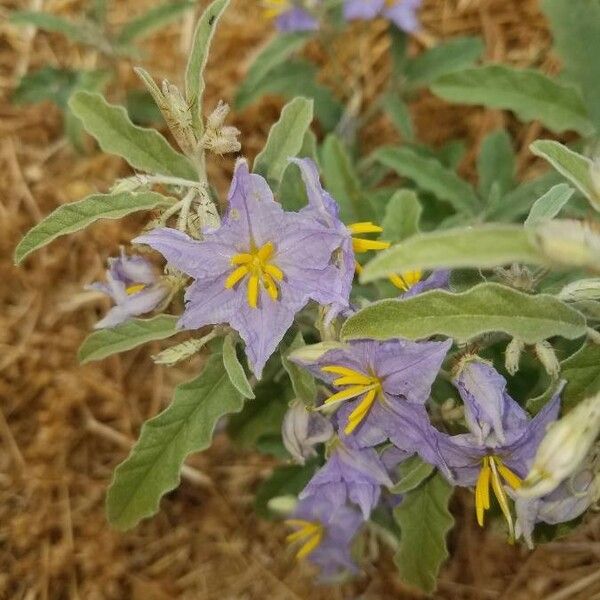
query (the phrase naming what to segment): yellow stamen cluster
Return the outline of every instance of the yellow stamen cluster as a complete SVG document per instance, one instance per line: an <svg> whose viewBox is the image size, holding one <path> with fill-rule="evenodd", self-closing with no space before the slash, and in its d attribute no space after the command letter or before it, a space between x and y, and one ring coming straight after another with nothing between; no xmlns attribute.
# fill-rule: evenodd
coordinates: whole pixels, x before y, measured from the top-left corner
<svg viewBox="0 0 600 600"><path fill-rule="evenodd" d="M510 540L514 540L514 526L506 492L503 486L503 481L514 490L519 489L522 484L521 479L507 467L505 466L500 458L496 456L487 456L483 458L481 470L476 484L475 493L475 498L477 521L481 527L484 523L484 512L490 508L490 484L509 528L509 534Z"/></svg>
<svg viewBox="0 0 600 600"><path fill-rule="evenodd" d="M231 263L235 268L225 281L225 288L230 289L248 276L247 289L247 300L250 308L258 308L259 288L261 284L272 300L277 300L279 296L279 290L276 282L281 281L284 275L279 268L270 262L275 250L272 242L268 242L260 248L253 247L248 253L241 253L234 255L231 259Z"/></svg>
<svg viewBox="0 0 600 600"><path fill-rule="evenodd" d="M371 407L382 389L380 379L373 375L366 375L360 372L341 365L329 365L320 369L324 372L340 376L331 383L335 386L345 388L329 397L323 404L324 408L332 405L364 395L362 399L355 409L350 413L344 433L348 435L358 426L368 413Z"/></svg>
<svg viewBox="0 0 600 600"><path fill-rule="evenodd" d="M422 271L418 270L404 272L399 275L393 275L389 276L389 279L394 286L405 292L409 291L413 286L421 281L422 277Z"/></svg>
<svg viewBox="0 0 600 600"><path fill-rule="evenodd" d="M322 524L318 522L314 522L298 519L288 519L285 524L298 529L286 537L286 541L291 544L299 542L300 546L296 554L298 560L303 559L316 549L322 541L324 533L324 528Z"/></svg>
<svg viewBox="0 0 600 600"><path fill-rule="evenodd" d="M146 287L146 284L137 283L131 285L126 288L126 294L130 296L136 294L141 291Z"/></svg>
<svg viewBox="0 0 600 600"><path fill-rule="evenodd" d="M266 19L274 19L289 10L292 6L289 0L263 0L263 14Z"/></svg>

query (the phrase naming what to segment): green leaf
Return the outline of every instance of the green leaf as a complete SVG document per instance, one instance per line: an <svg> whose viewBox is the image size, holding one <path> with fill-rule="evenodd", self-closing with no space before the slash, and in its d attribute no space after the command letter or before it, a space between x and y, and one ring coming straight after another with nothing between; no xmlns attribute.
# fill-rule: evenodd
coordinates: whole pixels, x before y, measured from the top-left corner
<svg viewBox="0 0 600 600"><path fill-rule="evenodd" d="M202 112L202 99L205 86L204 77L204 71L208 58L209 50L216 26L221 16L228 6L230 0L214 0L206 9L201 16L195 29L192 46L185 71L185 96L190 107L196 128L200 134L203 129Z"/></svg>
<svg viewBox="0 0 600 600"><path fill-rule="evenodd" d="M490 224L480 226L436 231L415 235L379 254L366 265L361 275L361 282L369 282L392 274L413 270L429 270L441 268L490 268L516 262L546 265L547 261L534 244L533 232L519 226Z"/></svg>
<svg viewBox="0 0 600 600"><path fill-rule="evenodd" d="M430 91L448 101L471 105L484 105L490 108L511 110L523 121L539 120L542 124L555 133L571 130L587 135L593 132L593 126L588 117L586 109L577 91L573 88L558 82L535 70L518 69L502 65L491 64L481 67L468 69L443 76L432 84Z"/></svg>
<svg viewBox="0 0 600 600"><path fill-rule="evenodd" d="M561 362L561 375L567 382L562 395L563 404L564 408L571 408L584 399L600 392L600 345L588 342L581 349L564 361Z"/></svg>
<svg viewBox="0 0 600 600"><path fill-rule="evenodd" d="M371 209L353 164L345 146L337 136L330 134L326 138L322 145L320 158L325 186L336 200L340 208L340 218L347 223L369 220L371 216Z"/></svg>
<svg viewBox="0 0 600 600"><path fill-rule="evenodd" d="M81 364L101 360L109 356L132 349L148 342L165 339L174 335L179 331L177 327L178 317L167 315L159 315L149 319L131 319L122 324L111 328L98 330L89 335L83 342L78 351L78 359Z"/></svg>
<svg viewBox="0 0 600 600"><path fill-rule="evenodd" d="M555 217L569 200L575 191L568 185L563 183L553 187L535 202L524 224L527 227L535 227Z"/></svg>
<svg viewBox="0 0 600 600"><path fill-rule="evenodd" d="M61 236L78 231L101 219L117 219L134 212L144 210L149 210L161 205L170 205L170 200L166 197L154 192L123 192L114 194L95 194L78 201L60 206L44 219L27 232L16 248L14 257L16 263L20 263L26 256Z"/></svg>
<svg viewBox="0 0 600 600"><path fill-rule="evenodd" d="M134 168L143 171L195 180L197 176L194 168L188 159L173 149L164 137L155 130L138 127L132 123L123 107L109 104L100 94L80 91L71 96L69 107L82 122L86 131L95 137L103 151L122 157Z"/></svg>
<svg viewBox="0 0 600 600"><path fill-rule="evenodd" d="M40 29L51 32L59 33L74 41L90 45L95 45L101 35L100 31L90 23L84 22L74 22L50 13L38 11L24 11L15 11L10 14L10 21L15 24L22 25L31 25Z"/></svg>
<svg viewBox="0 0 600 600"><path fill-rule="evenodd" d="M137 38L144 36L177 18L184 12L194 7L196 3L194 0L169 0L169 1L155 7L142 14L142 15L125 23L117 35L116 40L119 44L128 44Z"/></svg>
<svg viewBox="0 0 600 600"><path fill-rule="evenodd" d="M413 87L427 86L440 77L447 74L472 66L482 55L484 48L483 41L477 37L457 37L445 42L440 43L433 47L423 52L416 57L408 61L405 72L409 85Z"/></svg>
<svg viewBox="0 0 600 600"><path fill-rule="evenodd" d="M482 283L463 293L456 294L446 291L435 290L405 300L385 300L377 302L363 309L346 321L342 329L342 338L347 339L371 338L381 340L399 337L411 339L419 339L437 335L444 335L462 342L487 332L502 332L521 339L527 344L533 344L554 336L561 336L572 340L585 334L586 322L582 315L554 297L545 294L529 295L495 283Z"/></svg>
<svg viewBox="0 0 600 600"><path fill-rule="evenodd" d="M422 207L415 192L410 190L399 190L390 199L386 207L385 216L381 224L383 230L382 239L393 242L399 242L419 233L419 227L422 211Z"/></svg>
<svg viewBox="0 0 600 600"><path fill-rule="evenodd" d="M411 141L415 139L414 127L408 105L399 94L389 93L383 98L383 108L390 118L395 127L405 140Z"/></svg>
<svg viewBox="0 0 600 600"><path fill-rule="evenodd" d="M193 452L201 451L210 446L216 424L223 415L240 411L244 402L243 398L231 383L219 355L212 355L201 373L197 378L176 387L172 404L164 411L144 424L139 439L126 460L117 467L107 495L107 517L112 526L122 530L130 529L142 519L157 513L161 496L178 486L180 480L180 472L186 457Z"/></svg>
<svg viewBox="0 0 600 600"><path fill-rule="evenodd" d="M245 398L254 399L255 395L251 385L248 380L244 369L237 356L235 339L235 334L230 334L224 338L223 349L223 363L231 382L234 386Z"/></svg>
<svg viewBox="0 0 600 600"><path fill-rule="evenodd" d="M236 108L240 109L248 105L254 100L256 92L264 82L266 78L274 68L281 65L306 43L308 36L306 32L293 33L277 35L263 48L255 58L247 73L246 77L237 90L234 103Z"/></svg>
<svg viewBox="0 0 600 600"><path fill-rule="evenodd" d="M299 331L293 341L287 349L281 352L282 360L282 364L289 376L296 398L300 399L307 407L314 408L317 395L317 390L315 382L313 378L306 370L301 368L289 360L289 354L298 349L306 346L302 335Z"/></svg>
<svg viewBox="0 0 600 600"><path fill-rule="evenodd" d="M480 201L471 185L462 179L452 171L444 167L437 159L424 157L408 147L383 147L373 152L372 159L385 165L392 169L401 176L411 179L422 189L432 193L441 200L447 201L459 212L466 212L474 215L479 211Z"/></svg>
<svg viewBox="0 0 600 600"><path fill-rule="evenodd" d="M414 455L400 463L397 469L399 475L398 480L390 490L394 494L404 494L415 489L433 473L435 466L425 462L417 455Z"/></svg>
<svg viewBox="0 0 600 600"><path fill-rule="evenodd" d="M296 157L302 148L305 136L313 119L313 101L299 97L291 101L282 109L280 118L271 128L266 144L254 161L254 172L264 176L273 186L277 186L280 182L290 157Z"/></svg>
<svg viewBox="0 0 600 600"><path fill-rule="evenodd" d="M591 160L569 149L558 142L549 140L539 140L530 145L532 153L547 160L559 173L565 177L579 189L585 196L596 210L600 212L600 195L595 189L591 174L593 164Z"/></svg>
<svg viewBox="0 0 600 600"><path fill-rule="evenodd" d="M587 0L576 2L569 0L544 0L541 7L549 20L554 39L554 46L562 59L565 69L565 73L581 90L585 104L596 126L596 130L600 130L600 64L596 58L600 53L600 3L596 0Z"/></svg>
<svg viewBox="0 0 600 600"><path fill-rule="evenodd" d="M479 179L479 190L482 198L489 198L494 184L498 184L498 192L503 195L510 191L514 186L515 168L515 155L509 134L504 129L489 134L483 141L477 164Z"/></svg>
<svg viewBox="0 0 600 600"><path fill-rule="evenodd" d="M446 545L446 538L455 523L448 507L454 488L443 479L442 475L436 474L419 487L407 493L401 504L394 509L394 517L401 531L400 546L394 558L400 577L404 583L417 588L428 594L435 590L439 570L449 554Z"/></svg>

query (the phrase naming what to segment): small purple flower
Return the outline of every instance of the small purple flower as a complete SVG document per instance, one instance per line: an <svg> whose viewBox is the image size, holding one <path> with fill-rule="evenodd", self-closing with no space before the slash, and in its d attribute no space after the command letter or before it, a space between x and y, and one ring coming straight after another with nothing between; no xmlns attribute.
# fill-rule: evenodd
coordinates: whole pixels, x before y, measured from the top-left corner
<svg viewBox="0 0 600 600"><path fill-rule="evenodd" d="M170 286L164 281L159 278L150 262L139 256L127 256L122 249L120 257L109 259L109 267L106 272L106 282L99 282L91 284L87 288L102 292L110 296L116 304L110 309L106 316L95 325L97 329L114 327L133 317L147 313L153 310L167 298L170 292Z"/></svg>
<svg viewBox="0 0 600 600"><path fill-rule="evenodd" d="M346 505L335 506L325 499L317 496L312 496L300 500L291 518L285 523L296 530L287 536L288 543L297 545L296 559L306 558L320 569L322 580L331 580L339 578L348 572L355 573L359 570L351 556L351 544L363 521L358 511Z"/></svg>
<svg viewBox="0 0 600 600"><path fill-rule="evenodd" d="M275 19L278 30L284 32L313 31L318 29L319 24L317 18L309 11L307 2L302 3L295 0L262 0L265 7L264 13L266 18L271 19ZM312 3L316 5L316 1Z"/></svg>
<svg viewBox="0 0 600 600"><path fill-rule="evenodd" d="M333 434L333 428L329 420L319 413L314 411L308 411L301 400L295 400L284 416L282 427L282 439L287 450L299 464L305 464L306 459L316 456L315 445L327 441Z"/></svg>
<svg viewBox="0 0 600 600"><path fill-rule="evenodd" d="M439 270L431 273L427 278L423 279L420 271L414 271L400 275L396 275L390 276L390 280L400 289L404 291L401 297L405 299L416 296L427 291L439 289L449 289L450 270Z"/></svg>
<svg viewBox="0 0 600 600"><path fill-rule="evenodd" d="M259 378L267 360L293 322L294 315L311 300L324 304L347 304L347 297L343 296L336 270L331 263L331 255L339 246L339 236L309 216L284 211L276 201L264 178L249 173L247 163L242 160L237 164L230 190L228 211L220 228L206 233L200 242L175 229L164 228L155 230L133 241L149 245L163 254L168 262L195 279L186 292L186 307L179 326L188 329L196 329L206 325L226 323L239 332L246 344L246 350L252 370Z"/></svg>
<svg viewBox="0 0 600 600"><path fill-rule="evenodd" d="M347 20L370 20L381 16L390 20L400 29L408 33L414 33L420 29L420 23L417 16L417 12L421 5L422 0L346 0L344 4L344 18Z"/></svg>
<svg viewBox="0 0 600 600"><path fill-rule="evenodd" d="M299 496L300 500L313 496L326 499L334 506L343 506L347 501L358 505L365 520L369 518L371 512L376 506L380 497L381 485L392 487L392 482L375 449L371 448L358 449L346 446L342 441L338 440L334 444L327 462L313 477Z"/></svg>

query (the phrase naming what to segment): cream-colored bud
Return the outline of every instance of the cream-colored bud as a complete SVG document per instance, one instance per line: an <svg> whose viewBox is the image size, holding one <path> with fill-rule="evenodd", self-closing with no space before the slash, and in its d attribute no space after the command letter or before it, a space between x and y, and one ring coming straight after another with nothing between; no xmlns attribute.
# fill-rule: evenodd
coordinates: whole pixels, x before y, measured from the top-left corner
<svg viewBox="0 0 600 600"><path fill-rule="evenodd" d="M600 278L590 278L588 279L582 279L571 283L565 286L559 293L557 297L562 301L573 302L595 300L600 300Z"/></svg>
<svg viewBox="0 0 600 600"><path fill-rule="evenodd" d="M329 341L303 346L290 353L289 358L291 358L303 362L312 363L317 361L327 352L331 350L345 348L344 344L340 342Z"/></svg>
<svg viewBox="0 0 600 600"><path fill-rule="evenodd" d="M542 497L556 489L558 485L577 470L590 451L600 432L600 394L596 394L580 403L571 411L550 426L536 453L532 467L519 492L522 497L529 498Z"/></svg>
<svg viewBox="0 0 600 600"><path fill-rule="evenodd" d="M515 375L519 369L520 359L525 346L524 342L520 339L515 337L511 341L507 346L505 352L505 367L510 375Z"/></svg>
<svg viewBox="0 0 600 600"><path fill-rule="evenodd" d="M557 379L560 372L560 364L553 347L548 341L543 341L535 344L534 349L536 355L548 374L553 378Z"/></svg>
<svg viewBox="0 0 600 600"><path fill-rule="evenodd" d="M209 116L207 119L207 129L212 130L218 130L222 128L224 124L226 118L230 111L229 105L220 100L217 105L217 106Z"/></svg>

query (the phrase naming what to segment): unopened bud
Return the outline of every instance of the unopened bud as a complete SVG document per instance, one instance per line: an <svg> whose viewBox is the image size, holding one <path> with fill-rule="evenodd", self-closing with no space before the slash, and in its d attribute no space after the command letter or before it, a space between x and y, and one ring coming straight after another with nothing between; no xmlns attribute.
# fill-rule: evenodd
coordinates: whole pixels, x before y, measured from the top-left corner
<svg viewBox="0 0 600 600"><path fill-rule="evenodd" d="M329 440L333 434L333 428L328 419L318 412L309 411L300 400L295 399L284 417L282 425L282 439L287 450L299 464L305 464L306 459L316 455L315 445Z"/></svg>
<svg viewBox="0 0 600 600"><path fill-rule="evenodd" d="M217 105L217 106L209 116L207 119L207 129L217 130L222 128L224 124L226 118L230 111L229 105L220 100Z"/></svg>
<svg viewBox="0 0 600 600"><path fill-rule="evenodd" d="M346 346L341 342L329 341L310 345L302 346L289 354L289 358L301 362L311 363L316 362L328 351L338 349L342 349Z"/></svg>
<svg viewBox="0 0 600 600"><path fill-rule="evenodd" d="M505 352L505 367L510 375L514 375L518 372L519 368L520 359L525 346L524 342L520 339L515 337L511 341L507 346Z"/></svg>
<svg viewBox="0 0 600 600"><path fill-rule="evenodd" d="M568 477L575 473L590 451L600 431L600 393L583 401L567 414L551 425L539 446L534 459L532 467L519 492L522 497L529 498L541 497L553 491Z"/></svg>
<svg viewBox="0 0 600 600"><path fill-rule="evenodd" d="M228 153L240 152L241 145L237 138L241 132L236 128L232 126L224 126L225 120L230 110L228 105L219 100L218 105L207 119L206 124L206 130L201 142L202 147L215 153L221 155Z"/></svg>
<svg viewBox="0 0 600 600"><path fill-rule="evenodd" d="M600 278L591 278L589 279L584 279L573 282L565 286L559 293L557 297L563 301L573 302L595 300L600 300Z"/></svg>
<svg viewBox="0 0 600 600"><path fill-rule="evenodd" d="M536 355L548 374L554 379L558 378L560 371L560 364L553 347L548 341L543 341L535 344L534 349Z"/></svg>

